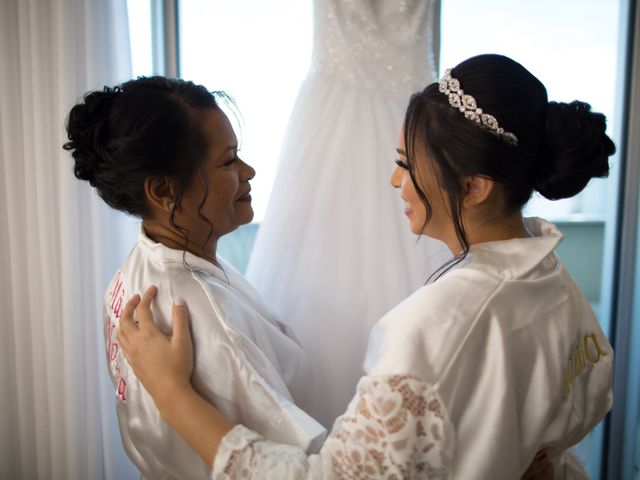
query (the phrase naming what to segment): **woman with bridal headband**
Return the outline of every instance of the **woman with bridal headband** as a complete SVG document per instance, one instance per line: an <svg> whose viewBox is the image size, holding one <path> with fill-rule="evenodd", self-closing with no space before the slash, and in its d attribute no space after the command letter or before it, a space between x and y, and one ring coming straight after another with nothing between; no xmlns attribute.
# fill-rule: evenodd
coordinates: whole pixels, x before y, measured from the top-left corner
<svg viewBox="0 0 640 480"><path fill-rule="evenodd" d="M137 295L126 305L118 334L129 363L153 397L164 419L176 429L212 469L210 478L411 478L512 479L520 477L540 449L551 460L557 478L583 478L587 476L569 451L601 420L610 408L613 352L584 296L553 251L563 237L554 225L538 218L523 219L521 209L535 190L550 199L568 198L580 192L592 178L608 175L608 158L616 149L606 133L606 119L583 102L549 103L544 85L520 64L502 55L481 55L464 61L411 98L398 141L398 161L390 180L403 200L410 228L414 233L432 236L445 242L456 256L439 271L434 282L421 288L378 321L371 333L365 366L366 371L346 412L336 422L318 454L309 455L294 445L270 441L251 429L230 419L200 396L189 380L192 368L186 306L175 308L173 338L168 338L156 327L150 307L156 288L149 289L142 300ZM225 375L222 365L211 369L211 375ZM132 321L135 308L139 324Z"/></svg>
<svg viewBox="0 0 640 480"><path fill-rule="evenodd" d="M124 303L133 293L152 283L160 285L162 302L154 311L159 324L168 327L171 313L169 298L189 298L196 365L191 379L201 394L230 418L252 427L271 440L285 442L314 452L324 436L324 428L295 404L302 402L308 385L304 354L285 326L277 321L240 274L216 256L217 239L253 218L249 182L256 172L238 157L238 145L233 129L218 103L223 94L212 94L203 87L181 80L154 77L129 81L117 87L89 93L71 110L67 126L69 141L64 147L73 153L75 176L90 183L110 206L143 219L136 245L109 285L104 302L104 326L107 361L115 392L120 431L125 451L144 477L150 479L202 479L208 476L207 466L176 432L163 422L152 400L123 359L116 332Z"/></svg>

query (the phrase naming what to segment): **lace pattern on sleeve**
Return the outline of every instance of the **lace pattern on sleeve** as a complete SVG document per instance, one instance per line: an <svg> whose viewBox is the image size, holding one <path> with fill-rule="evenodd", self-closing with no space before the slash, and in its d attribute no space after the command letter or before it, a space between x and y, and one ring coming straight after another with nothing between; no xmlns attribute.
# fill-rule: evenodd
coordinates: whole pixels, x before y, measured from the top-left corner
<svg viewBox="0 0 640 480"><path fill-rule="evenodd" d="M365 377L359 382L357 394L344 415L339 418L319 454L308 456L299 448L265 441L258 435L242 427L237 427L222 441L211 478L250 478L289 479L316 478L365 479L379 478L400 480L406 478L442 479L449 478L454 440L453 430L445 407L434 388L414 377L405 374L380 377Z"/></svg>
<svg viewBox="0 0 640 480"><path fill-rule="evenodd" d="M339 478L447 478L449 464L452 457L453 434L446 410L435 390L417 378L405 375L395 375L383 377L364 377L359 384L357 397L353 400L347 413L338 419L332 434L322 450L330 454L332 468Z"/></svg>

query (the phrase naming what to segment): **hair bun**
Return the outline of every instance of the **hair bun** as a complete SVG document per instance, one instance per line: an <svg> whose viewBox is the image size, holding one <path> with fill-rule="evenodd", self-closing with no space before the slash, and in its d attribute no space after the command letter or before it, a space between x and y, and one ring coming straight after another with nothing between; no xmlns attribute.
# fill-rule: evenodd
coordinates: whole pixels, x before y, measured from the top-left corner
<svg viewBox="0 0 640 480"><path fill-rule="evenodd" d="M120 92L118 88L112 89L106 86L103 91L95 91L84 96L84 102L76 105L70 111L67 122L68 142L64 144L63 148L71 152L75 162L74 173L78 179L89 181L92 186L96 186L96 174L104 164L108 153L107 144L109 140L108 124L109 112L116 97Z"/></svg>
<svg viewBox="0 0 640 480"><path fill-rule="evenodd" d="M600 113L592 112L589 104L577 100L570 103L549 102L547 111L545 128L546 146L548 157L544 171L540 174L535 189L545 197L552 200L572 197L581 191L593 177L606 177L609 172L608 157L615 153L614 143L606 134L606 117Z"/></svg>

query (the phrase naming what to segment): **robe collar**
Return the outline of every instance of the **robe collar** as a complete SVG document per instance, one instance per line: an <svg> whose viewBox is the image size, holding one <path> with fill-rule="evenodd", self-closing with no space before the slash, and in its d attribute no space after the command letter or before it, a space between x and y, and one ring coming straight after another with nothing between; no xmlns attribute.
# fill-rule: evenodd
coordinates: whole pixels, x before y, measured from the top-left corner
<svg viewBox="0 0 640 480"><path fill-rule="evenodd" d="M193 272L202 274L211 275L223 280L228 280L228 272L234 269L230 266L219 257L217 259L220 267L208 260L195 255L187 251L170 248L149 238L141 224L138 236L138 245L149 257L158 262L163 264L170 263L177 263L185 266Z"/></svg>
<svg viewBox="0 0 640 480"><path fill-rule="evenodd" d="M507 279L516 279L526 276L541 265L545 270L555 268L559 262L553 251L564 237L555 225L542 219L533 217L525 219L525 226L532 236L528 238L518 238L506 240L481 243L471 246L467 259L460 266L480 269Z"/></svg>

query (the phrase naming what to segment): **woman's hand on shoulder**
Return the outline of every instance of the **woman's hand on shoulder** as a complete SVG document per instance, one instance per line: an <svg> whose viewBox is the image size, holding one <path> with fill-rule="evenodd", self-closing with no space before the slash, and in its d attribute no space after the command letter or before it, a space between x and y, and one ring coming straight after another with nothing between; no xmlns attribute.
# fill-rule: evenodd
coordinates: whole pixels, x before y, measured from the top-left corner
<svg viewBox="0 0 640 480"><path fill-rule="evenodd" d="M118 332L118 339L123 349L124 356L138 378L153 398L159 409L165 400L170 400L176 393L191 390L190 378L193 370L193 349L188 320L188 311L183 299L174 300L172 319L173 334L169 336L162 332L155 322L151 308L151 303L157 292L157 287L151 286L141 297L137 293L128 301L121 317Z"/></svg>
<svg viewBox="0 0 640 480"><path fill-rule="evenodd" d="M141 298L138 294L128 301L121 317L118 332L118 337L126 358L138 378L152 396L161 415L195 450L211 469L218 447L222 440L235 426L211 404L197 393L190 384L194 364L192 343L188 321L188 312L183 300L174 301L172 316L173 335L169 336L163 333L155 323L150 304L158 289L152 285Z"/></svg>

